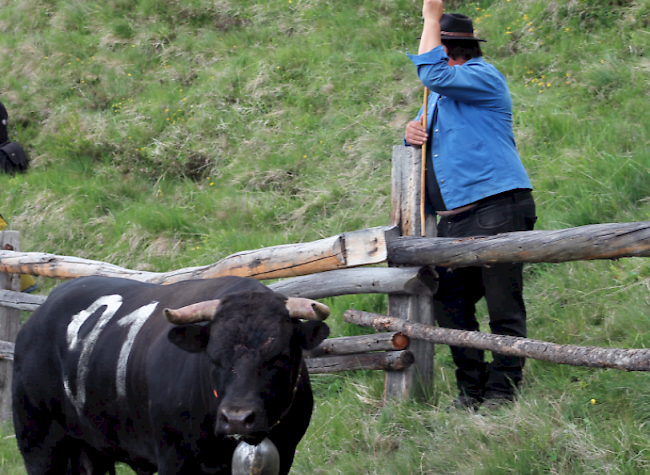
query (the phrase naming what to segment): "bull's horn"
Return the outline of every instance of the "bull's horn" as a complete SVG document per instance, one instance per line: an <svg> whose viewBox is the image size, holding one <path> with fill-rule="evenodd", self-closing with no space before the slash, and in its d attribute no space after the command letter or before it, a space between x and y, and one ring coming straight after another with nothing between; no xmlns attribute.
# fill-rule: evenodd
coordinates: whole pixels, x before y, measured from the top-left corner
<svg viewBox="0 0 650 475"><path fill-rule="evenodd" d="M291 318L298 318L308 320L324 321L330 314L330 310L328 306L310 299L291 297L287 299L286 306L290 314Z"/></svg>
<svg viewBox="0 0 650 475"><path fill-rule="evenodd" d="M178 325L194 323L213 320L216 310L220 304L220 300L215 300L205 301L175 309L164 308L163 312L165 317L168 322Z"/></svg>

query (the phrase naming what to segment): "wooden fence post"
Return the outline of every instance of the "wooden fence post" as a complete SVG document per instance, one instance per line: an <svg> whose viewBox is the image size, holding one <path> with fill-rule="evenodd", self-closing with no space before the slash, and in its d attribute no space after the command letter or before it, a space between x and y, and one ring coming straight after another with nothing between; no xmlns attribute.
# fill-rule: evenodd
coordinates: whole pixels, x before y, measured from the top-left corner
<svg viewBox="0 0 650 475"><path fill-rule="evenodd" d="M5 360L0 360L0 422L11 420L12 415L11 408L11 391L12 381L13 361ZM20 310L6 307L0 307L0 341L14 343L20 326ZM0 233L0 249L20 251L20 246L19 233L16 231L5 231ZM0 289L5 290L20 291L20 274L0 273Z"/></svg>
<svg viewBox="0 0 650 475"><path fill-rule="evenodd" d="M401 236L421 236L420 197L421 151L418 147L393 146L392 168L390 225L398 228ZM432 387L433 374L434 344L420 340L412 340L408 349L414 354L415 363L404 371L387 371L385 377L384 402L389 399L403 399L411 397L425 398ZM388 295L388 315L409 321L430 325L434 323L431 292L415 295ZM432 216L425 224L427 237L435 237L436 233L435 221Z"/></svg>

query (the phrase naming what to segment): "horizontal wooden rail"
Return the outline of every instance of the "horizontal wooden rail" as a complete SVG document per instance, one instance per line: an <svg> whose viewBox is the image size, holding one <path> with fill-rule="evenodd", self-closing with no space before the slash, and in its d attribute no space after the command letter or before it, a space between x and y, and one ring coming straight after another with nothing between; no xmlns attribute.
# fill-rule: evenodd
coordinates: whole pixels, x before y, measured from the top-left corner
<svg viewBox="0 0 650 475"><path fill-rule="evenodd" d="M335 270L312 275L292 278L271 284L269 288L286 296L316 299L343 295L375 293L394 294L425 294L432 295L437 289L437 273L428 267L404 267L398 268L376 267Z"/></svg>
<svg viewBox="0 0 650 475"><path fill-rule="evenodd" d="M127 278L139 281L164 284L188 280L213 278L228 275L250 277L260 280L299 276L343 268L382 263L387 260L385 233L393 228L387 227L378 227L343 234L308 243L284 245L237 253L229 256L214 264L160 273L131 270L103 262L72 257L33 252L25 253L9 251L0 251L0 272L19 273L66 279L95 275Z"/></svg>
<svg viewBox="0 0 650 475"><path fill-rule="evenodd" d="M532 231L507 233L486 237L460 238L436 238L400 237L389 239L387 244L390 263L401 265L424 265L450 267L478 266L509 262L538 263L542 262L555 263L580 260L611 259L626 257L650 257L650 222L596 224L554 231Z"/></svg>
<svg viewBox="0 0 650 475"><path fill-rule="evenodd" d="M33 312L46 300L47 296L38 295L34 295L22 292L4 290L0 290L0 306Z"/></svg>
<svg viewBox="0 0 650 475"><path fill-rule="evenodd" d="M310 374L329 373L360 370L370 370L401 371L412 365L414 361L414 354L407 350L402 351L394 351L370 353L359 354L340 356L334 356L304 359Z"/></svg>
<svg viewBox="0 0 650 475"><path fill-rule="evenodd" d="M314 349L304 351L303 355L308 358L312 358L330 355L343 355L356 354L375 351L386 351L403 350L407 348L409 343L409 338L397 331L392 333L377 333L369 335L356 336L332 338L327 339Z"/></svg>
<svg viewBox="0 0 650 475"><path fill-rule="evenodd" d="M4 360L13 361L14 357L14 347L15 347L14 343L0 340L0 360Z"/></svg>
<svg viewBox="0 0 650 475"><path fill-rule="evenodd" d="M305 354L308 367L313 373L325 373L364 369L375 370L383 369L400 370L411 364L412 353L405 351L391 351L395 350L404 350L408 345L408 337L398 333L382 334L360 337L345 337L328 339L319 347ZM4 341L0 341L0 360L8 360L13 361L14 351L14 343ZM363 353L364 351L391 350L377 353Z"/></svg>
<svg viewBox="0 0 650 475"><path fill-rule="evenodd" d="M260 280L300 276L381 263L387 260L393 265L410 266L455 266L488 265L501 262L558 262L629 257L650 256L650 222L591 225L555 231L534 231L510 233L486 237L462 238L442 238L398 237L394 227L378 227L342 234L313 242L278 246L233 254L214 264L160 273L131 270L103 262L43 253L24 253L12 251L0 251L0 272L31 274L64 279L93 275L121 277L146 282L165 284L187 280L213 278L226 275L250 277Z"/></svg>
<svg viewBox="0 0 650 475"><path fill-rule="evenodd" d="M289 297L302 297L314 299L352 294L375 293L398 294L417 294L432 295L437 288L437 274L428 267L389 268L383 267L367 267L367 268L335 270L313 275L282 280L269 286L273 290ZM18 292L0 290L0 306L33 312L46 300L46 296L29 294Z"/></svg>
<svg viewBox="0 0 650 475"><path fill-rule="evenodd" d="M626 349L604 348L570 345L562 345L531 339L478 332L462 331L409 322L402 319L354 310L347 310L344 314L344 320L349 323L371 327L379 331L399 331L413 339L425 340L433 343L487 350L510 356L531 358L554 363L597 368L610 368L628 371L650 371L650 349Z"/></svg>
<svg viewBox="0 0 650 475"><path fill-rule="evenodd" d="M381 333L356 337L345 337L328 339L318 347L305 354L306 360L310 373L326 373L365 369L372 370L401 370L412 364L412 353L403 350L408 346L408 337L398 333ZM0 341L0 360L8 360L13 361L14 351L14 343L4 341ZM380 350L374 354L366 352Z"/></svg>

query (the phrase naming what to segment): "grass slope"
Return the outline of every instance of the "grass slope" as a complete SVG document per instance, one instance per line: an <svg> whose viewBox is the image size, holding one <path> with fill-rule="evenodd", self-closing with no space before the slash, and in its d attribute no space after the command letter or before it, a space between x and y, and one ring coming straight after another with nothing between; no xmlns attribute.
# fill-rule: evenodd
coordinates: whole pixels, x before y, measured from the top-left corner
<svg viewBox="0 0 650 475"><path fill-rule="evenodd" d="M0 0L0 96L10 112L10 133L32 156L30 173L16 177L0 176L0 213L21 233L23 249L92 258L132 268L162 271L214 262L236 251L314 239L387 222L391 149L419 107L422 91L404 51L416 51L421 24L418 2L403 0L237 0L113 0L108 2L60 0ZM521 155L535 185L540 229L556 229L593 223L649 220L650 216L650 121L649 0L486 0L447 2L447 8L473 15L480 34L488 38L485 55L507 76L513 97L515 131ZM529 361L521 399L512 407L493 414L444 413L443 407L454 395L453 366L446 348L439 347L436 357L436 381L429 401L380 407L382 375L371 373L313 377L318 404L308 434L301 444L292 473L339 474L642 474L650 471L650 381L646 374L576 368ZM642 258L526 267L530 337L560 343L645 348L650 342L648 261ZM384 312L384 296L349 296L329 300L335 313L330 322L336 336L359 333L357 328L341 323L340 315L348 307ZM0 473L9 475L25 473L8 427L0 441ZM45 292L56 282L38 279Z"/></svg>

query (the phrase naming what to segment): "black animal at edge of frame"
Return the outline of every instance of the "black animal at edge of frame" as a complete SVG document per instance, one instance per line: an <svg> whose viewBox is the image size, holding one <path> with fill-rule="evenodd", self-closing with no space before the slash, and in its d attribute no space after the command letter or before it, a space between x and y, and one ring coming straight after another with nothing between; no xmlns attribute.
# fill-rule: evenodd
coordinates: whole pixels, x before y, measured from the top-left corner
<svg viewBox="0 0 650 475"><path fill-rule="evenodd" d="M4 105L0 101L0 171L12 175L25 172L28 167L28 159L26 154L22 147L16 142L9 141L8 128L8 123L9 115Z"/></svg>
<svg viewBox="0 0 650 475"><path fill-rule="evenodd" d="M108 277L88 277L71 280L57 287L20 330L15 347L12 401L16 437L28 474L114 475L116 462L127 463L138 475L202 474L230 474L232 455L241 440L255 445L268 437L280 451L280 474L289 473L297 446L308 427L313 407L313 397L302 351L319 345L329 334L329 327L322 321L329 313L327 306L308 299L287 298L252 279L232 277L182 282L164 286Z"/></svg>

